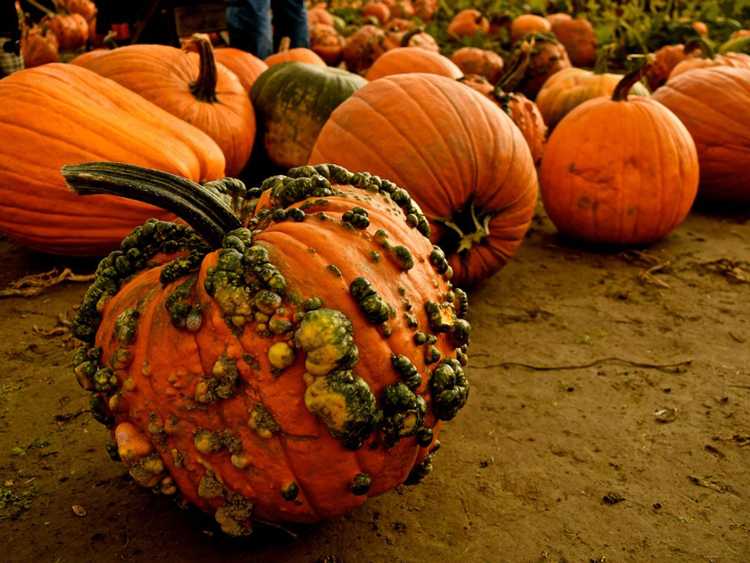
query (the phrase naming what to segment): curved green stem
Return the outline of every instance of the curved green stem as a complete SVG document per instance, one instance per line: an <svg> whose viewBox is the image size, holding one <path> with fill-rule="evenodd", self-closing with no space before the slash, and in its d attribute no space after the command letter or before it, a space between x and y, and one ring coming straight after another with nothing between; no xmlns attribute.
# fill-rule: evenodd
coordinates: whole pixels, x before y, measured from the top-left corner
<svg viewBox="0 0 750 563"><path fill-rule="evenodd" d="M198 51L199 59L199 74L197 80L191 84L191 91L198 100L215 104L218 100L216 93L217 79L217 69L212 45L208 36L204 34L195 34L192 38L193 44Z"/></svg>
<svg viewBox="0 0 750 563"><path fill-rule="evenodd" d="M213 247L220 247L226 233L242 226L240 221L232 211L210 190L188 179L164 172L127 164L104 162L93 162L84 164L63 166L62 175L73 191L82 196L100 194L114 195L155 205L173 213L185 221Z"/></svg>
<svg viewBox="0 0 750 563"><path fill-rule="evenodd" d="M456 234L459 240L458 246L455 253L467 252L474 246L482 243L490 234L489 223L493 217L490 213L481 217L477 217L475 206L471 203L469 209L469 218L471 221L470 230L460 226L454 221L448 219L440 218L434 220L448 228Z"/></svg>

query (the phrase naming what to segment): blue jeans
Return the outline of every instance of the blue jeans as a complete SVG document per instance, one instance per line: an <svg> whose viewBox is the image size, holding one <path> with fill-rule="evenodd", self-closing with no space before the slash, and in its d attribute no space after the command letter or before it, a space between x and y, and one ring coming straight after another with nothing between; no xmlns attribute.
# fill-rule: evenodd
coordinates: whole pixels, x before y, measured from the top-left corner
<svg viewBox="0 0 750 563"><path fill-rule="evenodd" d="M304 0L230 0L226 12L226 16L231 46L250 52L261 58L265 58L277 50L281 39L288 36L291 41L291 47L308 47L309 43L306 11ZM271 23L271 10L273 14L273 29Z"/></svg>

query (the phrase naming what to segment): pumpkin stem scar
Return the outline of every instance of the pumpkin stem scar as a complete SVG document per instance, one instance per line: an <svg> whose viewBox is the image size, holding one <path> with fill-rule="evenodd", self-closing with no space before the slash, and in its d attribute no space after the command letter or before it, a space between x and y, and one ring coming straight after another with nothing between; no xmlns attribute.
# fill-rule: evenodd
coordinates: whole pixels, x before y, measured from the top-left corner
<svg viewBox="0 0 750 563"><path fill-rule="evenodd" d="M172 212L184 220L214 248L221 247L225 234L243 226L239 219L214 191L190 180L164 172L126 164L102 162L94 162L77 165L65 165L62 169L62 174L67 184L79 195L111 194L152 204Z"/></svg>
<svg viewBox="0 0 750 563"><path fill-rule="evenodd" d="M204 34L194 34L191 39L191 48L197 49L199 57L199 74L196 80L190 85L191 93L200 101L211 103L215 103L219 100L216 95L217 77L217 69L212 46L209 38Z"/></svg>
<svg viewBox="0 0 750 563"><path fill-rule="evenodd" d="M493 217L492 213L478 217L473 201L468 208L468 215L465 211L459 214L455 221L443 218L436 218L435 221L449 228L458 240L446 243L442 240L440 244L446 248L449 252L452 250L456 253L468 252L476 245L480 244L488 237L490 232L489 223ZM451 239L456 238L451 235Z"/></svg>

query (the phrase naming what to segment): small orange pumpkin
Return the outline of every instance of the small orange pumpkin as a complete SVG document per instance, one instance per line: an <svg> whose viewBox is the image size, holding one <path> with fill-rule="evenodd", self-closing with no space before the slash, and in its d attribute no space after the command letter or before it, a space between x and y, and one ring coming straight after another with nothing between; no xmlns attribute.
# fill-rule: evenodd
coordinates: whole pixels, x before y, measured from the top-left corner
<svg viewBox="0 0 750 563"><path fill-rule="evenodd" d="M58 4L70 13L76 13L81 15L89 23L89 27L93 30L93 26L91 26L91 22L94 22L97 12L97 6L90 0L63 0Z"/></svg>
<svg viewBox="0 0 750 563"><path fill-rule="evenodd" d="M362 11L363 15L376 18L381 24L384 24L391 19L391 14L389 6L383 2L369 2L363 7Z"/></svg>
<svg viewBox="0 0 750 563"><path fill-rule="evenodd" d="M653 91L665 83L673 70L678 64L687 58L693 56L697 56L694 51L682 44L668 45L657 50L654 54L653 62L646 74L646 78L648 82L649 88Z"/></svg>
<svg viewBox="0 0 750 563"><path fill-rule="evenodd" d="M270 67L274 65L286 62L300 62L322 66L327 66L325 62L316 53L309 49L301 47L290 49L290 38L284 37L280 42L279 48L278 52L269 56L265 60L266 64Z"/></svg>
<svg viewBox="0 0 750 563"><path fill-rule="evenodd" d="M216 60L234 73L239 79L246 91L249 92L258 76L268 68L268 65L262 60L243 50L229 47L223 47L215 50L214 52Z"/></svg>
<svg viewBox="0 0 750 563"><path fill-rule="evenodd" d="M401 37L401 42L399 46L404 47L416 47L435 52L439 52L440 49L436 41L433 36L423 30L418 28L404 33Z"/></svg>
<svg viewBox="0 0 750 563"><path fill-rule="evenodd" d="M489 32L489 22L477 9L466 9L461 11L453 17L447 29L448 34L456 38L469 37L486 34Z"/></svg>
<svg viewBox="0 0 750 563"><path fill-rule="evenodd" d="M454 52L451 59L461 70L465 74L474 74L483 76L490 82L494 84L499 80L502 74L504 64L503 60L497 53L487 50L469 47L464 47Z"/></svg>
<svg viewBox="0 0 750 563"><path fill-rule="evenodd" d="M515 91L520 91L533 100L547 79L558 71L572 67L565 48L552 34L530 34L517 47L514 52L511 66L514 70L506 85L506 90Z"/></svg>
<svg viewBox="0 0 750 563"><path fill-rule="evenodd" d="M551 27L552 32L560 42L565 47L571 62L575 66L593 66L596 61L596 57L597 41L595 31L590 21L584 18L571 19L564 20L557 20Z"/></svg>
<svg viewBox="0 0 750 563"><path fill-rule="evenodd" d="M410 19L414 17L415 13L415 9L411 0L382 0L389 8L391 16L394 18Z"/></svg>
<svg viewBox="0 0 750 563"><path fill-rule="evenodd" d="M513 20L511 27L511 39L514 43L531 33L548 33L552 30L549 20L541 16L532 14L525 14L519 16Z"/></svg>
<svg viewBox="0 0 750 563"><path fill-rule="evenodd" d="M408 73L427 73L440 75L455 79L460 78L463 74L460 68L449 59L435 52L415 47L400 47L388 51L374 63L367 73L366 78L370 81L387 76Z"/></svg>
<svg viewBox="0 0 750 563"><path fill-rule="evenodd" d="M308 9L307 14L308 27L311 28L318 24L334 26L334 18L327 10L327 5L324 3L320 3Z"/></svg>
<svg viewBox="0 0 750 563"><path fill-rule="evenodd" d="M59 61L59 50L58 41L54 33L46 26L36 26L25 29L21 41L21 51L24 61L24 67L31 68L45 64Z"/></svg>
<svg viewBox="0 0 750 563"><path fill-rule="evenodd" d="M550 136L541 167L542 198L549 217L562 234L598 244L630 245L650 243L665 237L684 220L695 198L698 185L698 160L695 145L687 129L671 111L650 97L636 96L628 98L629 89L646 73L643 67L622 78L611 98L600 97L585 102L566 116Z"/></svg>
<svg viewBox="0 0 750 563"><path fill-rule="evenodd" d="M747 178L750 164L750 69L717 66L711 68L697 69L670 78L668 82L654 93L653 98L667 107L678 116L692 136L696 144L700 163L700 196L706 199L725 202L746 204L750 203L750 183Z"/></svg>
<svg viewBox="0 0 750 563"><path fill-rule="evenodd" d="M75 13L73 14L58 14L44 20L51 30L57 38L60 50L66 51L79 49L84 46L89 36L89 27L85 18L79 14Z"/></svg>
<svg viewBox="0 0 750 563"><path fill-rule="evenodd" d="M336 66L341 62L343 55L344 39L333 26L322 24L317 24L310 29L310 47L327 65Z"/></svg>
<svg viewBox="0 0 750 563"><path fill-rule="evenodd" d="M374 62L388 50L386 44L386 33L381 29L372 25L365 25L347 38L343 52L343 57L347 67L352 72L363 74L371 67Z"/></svg>
<svg viewBox="0 0 750 563"><path fill-rule="evenodd" d="M413 0L413 4L415 11L415 15L424 22L427 22L433 19L438 7L438 0Z"/></svg>

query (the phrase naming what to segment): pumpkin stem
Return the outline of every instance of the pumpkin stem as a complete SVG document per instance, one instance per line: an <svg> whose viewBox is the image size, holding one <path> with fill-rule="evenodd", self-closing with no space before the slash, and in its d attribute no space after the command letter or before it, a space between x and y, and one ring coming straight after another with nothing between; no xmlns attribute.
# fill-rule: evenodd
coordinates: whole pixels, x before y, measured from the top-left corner
<svg viewBox="0 0 750 563"><path fill-rule="evenodd" d="M477 215L473 201L469 206L468 215L464 212L454 220L440 218L436 218L435 221L447 227L452 233L451 238L455 240L447 244L441 240L440 245L445 247L446 251L452 250L456 253L468 252L474 246L480 244L488 237L490 232L489 223L493 216L488 214L480 218Z"/></svg>
<svg viewBox="0 0 750 563"><path fill-rule="evenodd" d="M703 37L696 37L687 42L683 50L687 54L691 53L699 49L703 57L704 58L714 60L716 53L712 45Z"/></svg>
<svg viewBox="0 0 750 563"><path fill-rule="evenodd" d="M213 247L220 247L225 234L242 226L236 215L210 190L188 179L164 172L127 164L108 162L92 162L76 165L64 165L61 172L69 187L79 195L109 194L155 205L175 214L186 222Z"/></svg>
<svg viewBox="0 0 750 563"><path fill-rule="evenodd" d="M627 101L629 92L634 85L641 80L652 65L653 55L650 55L644 58L644 62L636 68L624 76L616 86L611 99L616 102L623 101Z"/></svg>
<svg viewBox="0 0 750 563"><path fill-rule="evenodd" d="M402 47L409 47L409 43L412 38L417 35L425 31L423 27L418 27L406 32L402 37L400 45Z"/></svg>
<svg viewBox="0 0 750 563"><path fill-rule="evenodd" d="M214 103L218 101L216 94L217 78L217 69L212 45L209 37L204 34L193 34L191 41L191 46L195 48L199 55L199 74L197 80L190 85L191 92L198 100L210 103Z"/></svg>
<svg viewBox="0 0 750 563"><path fill-rule="evenodd" d="M283 53L289 51L291 43L291 39L288 37L283 37L280 41L279 49L278 51L279 53Z"/></svg>
<svg viewBox="0 0 750 563"><path fill-rule="evenodd" d="M513 59L510 67L506 73L500 78L493 92L493 97L502 96L505 92L514 90L525 74L530 61L530 57L534 47L536 39L530 36L528 39L523 41L519 47L516 55Z"/></svg>

